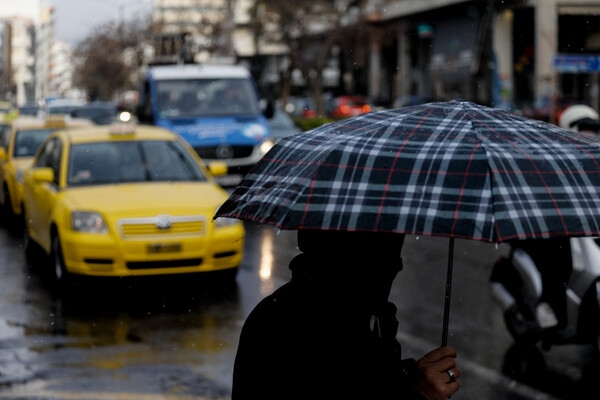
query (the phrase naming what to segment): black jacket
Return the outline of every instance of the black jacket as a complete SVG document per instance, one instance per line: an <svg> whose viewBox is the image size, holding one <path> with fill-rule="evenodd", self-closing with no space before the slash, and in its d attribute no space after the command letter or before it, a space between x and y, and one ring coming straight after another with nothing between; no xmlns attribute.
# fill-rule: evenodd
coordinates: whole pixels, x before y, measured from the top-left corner
<svg viewBox="0 0 600 400"><path fill-rule="evenodd" d="M370 305L370 295L362 285L360 274L353 276L348 264L355 261L314 260L302 253L291 262L292 280L261 301L248 317L242 330L234 367L232 400L279 399L422 399L410 386L416 377L416 365L414 360L401 360L400 345L395 338L398 324L395 316L396 306L383 300ZM340 265L334 268L323 263Z"/></svg>

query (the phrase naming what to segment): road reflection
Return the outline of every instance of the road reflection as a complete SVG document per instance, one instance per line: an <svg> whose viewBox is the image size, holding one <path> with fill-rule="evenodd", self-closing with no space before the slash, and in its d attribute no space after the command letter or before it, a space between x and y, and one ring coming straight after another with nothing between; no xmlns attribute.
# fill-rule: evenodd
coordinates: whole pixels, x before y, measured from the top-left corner
<svg viewBox="0 0 600 400"><path fill-rule="evenodd" d="M25 336L41 337L45 335L64 336L69 339L58 344L53 341L40 340L31 350L38 351L54 350L58 347L73 348L89 348L147 342L152 343L158 336L165 337L176 347L190 351L213 352L223 349L223 342L219 330L231 328L230 321L239 317L239 298L237 285L225 282L216 276L177 276L129 279L79 279L76 287L68 291L57 292L45 279L38 275L38 283L46 294L39 299L40 312L45 308L47 312L41 312L34 324L28 324L22 327Z"/></svg>
<svg viewBox="0 0 600 400"><path fill-rule="evenodd" d="M260 249L261 258L260 260L259 275L261 279L261 295L265 296L276 290L271 279L274 264L273 245L273 237L274 235L272 230L268 230L262 237Z"/></svg>
<svg viewBox="0 0 600 400"><path fill-rule="evenodd" d="M290 278L289 262L298 252L295 232L247 223L246 230L245 257L234 286L204 276L164 277L129 279L84 279L76 290L66 293L57 292L40 269L30 269L24 259L21 238L0 233L0 251L6 261L0 286L0 380L12 374L19 379L12 389L4 387L0 398L86 398L90 397L67 397L74 393L94 391L96 398L118 398L123 393L130 393L133 399L174 394L196 398L221 399L229 397L233 364L240 330L247 315L259 301ZM474 241L458 241L456 248L450 344L457 348L463 373L460 399L502 398L506 400L575 398L600 399L596 384L600 371L600 362L586 346L556 346L548 351L516 347L504 325L501 313L491 300L487 283L492 264L504 249ZM420 356L439 344L443 303L444 270L447 254L447 239L407 237L403 251L405 267L395 282L391 300L398 306L399 337L406 357ZM52 395L54 387L60 387L67 395Z"/></svg>

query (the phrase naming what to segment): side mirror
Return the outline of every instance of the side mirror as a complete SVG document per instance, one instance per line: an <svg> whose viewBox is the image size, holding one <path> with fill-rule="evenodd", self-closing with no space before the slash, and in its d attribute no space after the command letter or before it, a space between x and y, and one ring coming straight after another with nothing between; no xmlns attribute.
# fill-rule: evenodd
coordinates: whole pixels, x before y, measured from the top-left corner
<svg viewBox="0 0 600 400"><path fill-rule="evenodd" d="M223 162L219 161L211 161L208 166L209 172L210 172L212 176L222 176L227 174L228 169L227 165Z"/></svg>
<svg viewBox="0 0 600 400"><path fill-rule="evenodd" d="M7 156L5 148L1 147L0 148L0 161L2 161L6 160Z"/></svg>
<svg viewBox="0 0 600 400"><path fill-rule="evenodd" d="M32 177L35 182L39 183L43 183L45 182L50 183L54 182L54 173L53 169L46 167L42 168L36 168L32 170Z"/></svg>

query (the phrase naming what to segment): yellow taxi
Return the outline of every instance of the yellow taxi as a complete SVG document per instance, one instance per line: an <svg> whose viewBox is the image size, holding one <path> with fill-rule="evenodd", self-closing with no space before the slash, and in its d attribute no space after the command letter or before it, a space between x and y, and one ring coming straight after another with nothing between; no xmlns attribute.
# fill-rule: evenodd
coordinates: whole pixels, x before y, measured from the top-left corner
<svg viewBox="0 0 600 400"><path fill-rule="evenodd" d="M82 119L69 119L64 116L53 116L46 119L31 117L18 117L0 128L0 188L0 205L6 220L12 220L16 216L20 216L22 211L23 175L26 168L31 165L34 156L41 143L54 131L58 129L68 129L76 127L89 126L93 125L90 121Z"/></svg>
<svg viewBox="0 0 600 400"><path fill-rule="evenodd" d="M18 116L18 109L12 106L13 105L9 102L0 101L0 124L2 124L2 121L10 121L14 119Z"/></svg>
<svg viewBox="0 0 600 400"><path fill-rule="evenodd" d="M91 128L54 132L42 145L24 179L25 248L30 249L33 241L50 256L52 272L58 283L68 281L73 275L104 276L131 276L200 273L216 270L233 279L243 256L244 227L239 220L211 220L216 210L228 197L227 192L214 182L212 175L225 174L226 165L215 162L207 169L190 146L174 133L159 127L129 125L107 125Z"/></svg>

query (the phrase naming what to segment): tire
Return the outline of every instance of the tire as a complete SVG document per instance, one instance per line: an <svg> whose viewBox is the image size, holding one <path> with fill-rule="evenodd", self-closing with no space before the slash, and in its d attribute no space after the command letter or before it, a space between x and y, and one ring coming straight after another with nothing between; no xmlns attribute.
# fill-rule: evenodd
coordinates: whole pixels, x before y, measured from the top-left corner
<svg viewBox="0 0 600 400"><path fill-rule="evenodd" d="M515 344L507 350L502 366L502 370L503 374L513 379L530 384L539 385L540 378L545 376L547 372L547 365L543 355L537 347L528 345L519 344Z"/></svg>
<svg viewBox="0 0 600 400"><path fill-rule="evenodd" d="M63 289L67 287L71 281L71 277L65 266L61 243L58 233L55 233L52 238L50 258L50 262L51 272L54 281L59 288Z"/></svg>

